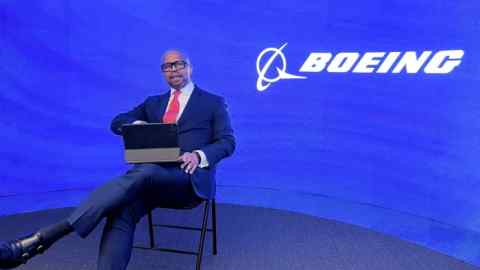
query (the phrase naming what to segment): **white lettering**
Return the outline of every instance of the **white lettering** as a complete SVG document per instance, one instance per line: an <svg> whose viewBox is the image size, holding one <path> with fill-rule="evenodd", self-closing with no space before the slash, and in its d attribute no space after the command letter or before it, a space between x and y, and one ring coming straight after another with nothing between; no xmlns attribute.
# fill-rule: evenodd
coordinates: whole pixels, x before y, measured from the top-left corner
<svg viewBox="0 0 480 270"><path fill-rule="evenodd" d="M459 65L464 54L464 50L443 50L445 51L440 51L436 53L427 65L424 70L425 73L430 74L434 73L437 74L446 74L451 72L455 67Z"/></svg>
<svg viewBox="0 0 480 270"><path fill-rule="evenodd" d="M379 73L387 73L390 69L394 63L397 59L400 54L400 52L390 52L387 56L384 61L376 72Z"/></svg>
<svg viewBox="0 0 480 270"><path fill-rule="evenodd" d="M356 61L359 57L359 53L355 53L341 52L336 55L330 64L327 69L328 72L340 73L347 72L352 68Z"/></svg>
<svg viewBox="0 0 480 270"><path fill-rule="evenodd" d="M381 62L381 58L385 56L385 52L368 52L364 54L364 55L360 60L356 66L353 71L355 73L372 73L374 70L375 66L376 66Z"/></svg>
<svg viewBox="0 0 480 270"><path fill-rule="evenodd" d="M426 61L432 52L430 51L425 51L421 54L419 58L417 58L417 55L415 51L407 51L402 57L392 72L395 73L399 73L404 69L406 69L407 73L417 73Z"/></svg>
<svg viewBox="0 0 480 270"><path fill-rule="evenodd" d="M330 53L311 53L300 69L300 72L321 72L326 66L328 62L332 58L332 54Z"/></svg>
<svg viewBox="0 0 480 270"><path fill-rule="evenodd" d="M461 64L464 54L464 50L440 50L433 54L432 51L414 52L416 51L407 51L403 53L398 51L390 52L366 52L362 55L358 52L340 52L335 55L329 52L311 52L299 70L301 72L321 72L325 70L331 73L345 73L350 71L354 73L375 73L382 74L390 72L398 74L404 71L410 74L414 74L419 72L423 67L423 72L427 74L446 74L452 72L455 68ZM287 42L279 48L266 48L257 56L256 67L258 75L257 82L257 91L264 91L272 84L280 80L289 79L307 79L307 77L287 72L287 61L285 55L282 50L287 46Z"/></svg>

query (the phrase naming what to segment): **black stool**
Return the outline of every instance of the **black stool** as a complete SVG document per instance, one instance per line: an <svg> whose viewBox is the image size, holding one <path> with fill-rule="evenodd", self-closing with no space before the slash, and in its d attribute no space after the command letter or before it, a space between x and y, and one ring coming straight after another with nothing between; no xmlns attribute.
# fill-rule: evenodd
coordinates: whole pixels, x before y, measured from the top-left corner
<svg viewBox="0 0 480 270"><path fill-rule="evenodd" d="M216 255L217 253L216 215L216 205L215 199L210 200L203 200L204 206L202 228L195 227L183 226L172 225L158 224L153 224L152 217L152 213L150 210L147 215L148 219L149 241L149 247L136 246L134 247L140 249L161 251L177 253L193 255L197 256L196 257L196 270L200 270L203 253L204 245L206 236L206 232L212 232L212 236L213 254ZM200 239L197 250L196 252L156 247L155 242L154 231L154 227L162 227L178 229L187 230L191 230L200 231ZM210 203L212 210L212 229L207 228L208 222L208 217L210 210ZM192 209L192 207L188 208L180 208L183 209Z"/></svg>

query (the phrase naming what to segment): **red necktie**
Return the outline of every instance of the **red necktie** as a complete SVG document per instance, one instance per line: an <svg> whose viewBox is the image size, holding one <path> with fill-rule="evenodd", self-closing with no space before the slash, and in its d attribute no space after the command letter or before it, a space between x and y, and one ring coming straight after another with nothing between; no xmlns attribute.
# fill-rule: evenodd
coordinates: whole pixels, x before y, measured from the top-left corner
<svg viewBox="0 0 480 270"><path fill-rule="evenodd" d="M179 96L181 94L181 90L174 90L173 97L173 98L168 107L168 108L163 117L163 123L172 124L172 123L176 123L177 117L179 113L180 109Z"/></svg>

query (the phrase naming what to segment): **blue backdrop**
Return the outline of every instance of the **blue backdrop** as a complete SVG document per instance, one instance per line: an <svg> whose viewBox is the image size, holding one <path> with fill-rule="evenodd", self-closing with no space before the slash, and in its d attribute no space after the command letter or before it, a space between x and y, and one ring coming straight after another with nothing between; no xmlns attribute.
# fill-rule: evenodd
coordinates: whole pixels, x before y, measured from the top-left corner
<svg viewBox="0 0 480 270"><path fill-rule="evenodd" d="M188 52L192 61L194 82L201 87L226 97L238 140L236 156L222 163L218 178L219 196L225 201L289 209L350 222L400 236L477 263L480 259L474 244L480 237L480 167L476 164L480 156L479 71L480 4L477 0L455 1L382 0L368 1L179 1L73 1L47 0L15 1L1 0L0 5L0 153L0 197L5 202L1 208L3 214L68 205L70 191L88 190L124 170L121 139L110 132L109 123L113 116L138 104L146 97L167 90L159 68L162 54L167 48L181 48ZM298 71L311 52L378 52L433 51L464 50L462 61L450 74L401 73L303 73ZM309 78L294 80L279 80L263 92L257 91L256 57L266 48L278 48L288 42L282 51L288 63L287 72ZM34 205L21 205L26 198L42 198ZM421 231L408 225L423 224ZM266 74L271 77L277 75L274 68ZM324 204L322 200L331 200L339 203ZM281 66L278 56L272 65ZM453 237L458 231L462 233L460 238Z"/></svg>

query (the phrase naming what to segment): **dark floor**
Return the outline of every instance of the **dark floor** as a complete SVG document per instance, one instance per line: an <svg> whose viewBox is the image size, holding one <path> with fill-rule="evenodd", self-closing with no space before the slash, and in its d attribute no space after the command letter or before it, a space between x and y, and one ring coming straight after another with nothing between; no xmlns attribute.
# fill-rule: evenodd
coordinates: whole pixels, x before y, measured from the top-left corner
<svg viewBox="0 0 480 270"><path fill-rule="evenodd" d="M218 204L217 209L218 217L219 254L215 256L211 255L211 245L210 238L207 244L202 269L270 269L281 270L285 269L368 270L380 269L385 270L473 270L478 268L450 257L410 243L358 227L337 222L285 211L225 204ZM73 234L60 241L43 255L33 259L19 269L45 270L96 269L95 263L102 223L85 241ZM63 208L18 215L0 217L0 239L5 240L24 235L40 227L51 223L67 216L71 209ZM128 269L176 269L194 269L194 256L135 249ZM197 233L161 228L157 228L157 242L162 246L193 250L196 246ZM194 210L171 210L159 209L154 212L154 221L182 225L201 224L201 207ZM147 244L147 230L145 222L141 221L137 227L136 244Z"/></svg>

